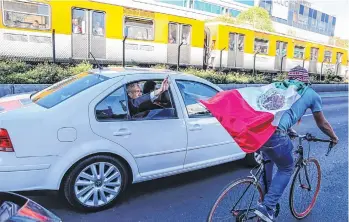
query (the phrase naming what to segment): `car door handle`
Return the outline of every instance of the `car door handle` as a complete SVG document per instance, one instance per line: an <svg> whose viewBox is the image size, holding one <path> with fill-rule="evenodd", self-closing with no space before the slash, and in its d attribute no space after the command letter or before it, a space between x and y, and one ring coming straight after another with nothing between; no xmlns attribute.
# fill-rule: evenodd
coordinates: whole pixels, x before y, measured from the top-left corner
<svg viewBox="0 0 349 222"><path fill-rule="evenodd" d="M191 131L195 131L202 130L202 129L201 125L197 124L195 124L188 129Z"/></svg>
<svg viewBox="0 0 349 222"><path fill-rule="evenodd" d="M120 129L120 130L113 133L114 136L122 136L131 135L131 132L129 130L122 128L124 129Z"/></svg>

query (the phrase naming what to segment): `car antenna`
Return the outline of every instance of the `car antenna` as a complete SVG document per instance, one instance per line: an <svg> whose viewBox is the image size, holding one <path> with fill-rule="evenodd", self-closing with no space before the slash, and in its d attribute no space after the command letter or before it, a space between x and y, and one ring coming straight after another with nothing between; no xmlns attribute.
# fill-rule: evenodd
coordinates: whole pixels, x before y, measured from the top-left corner
<svg viewBox="0 0 349 222"><path fill-rule="evenodd" d="M95 62L96 62L99 69L100 72L103 68L102 67L95 58L91 52L89 52L90 54L93 58Z"/></svg>

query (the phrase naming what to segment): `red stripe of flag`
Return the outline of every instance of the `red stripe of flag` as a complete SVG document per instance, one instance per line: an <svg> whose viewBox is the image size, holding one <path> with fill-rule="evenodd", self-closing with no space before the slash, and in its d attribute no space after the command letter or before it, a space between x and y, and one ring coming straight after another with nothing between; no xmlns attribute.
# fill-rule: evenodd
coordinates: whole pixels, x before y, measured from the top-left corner
<svg viewBox="0 0 349 222"><path fill-rule="evenodd" d="M220 92L213 97L206 101L199 100L217 119L233 138L242 150L247 153L251 153L257 151L271 136L275 131L277 127L271 124L274 119L274 115L267 112L255 111L241 95L238 90L229 90L227 91Z"/></svg>

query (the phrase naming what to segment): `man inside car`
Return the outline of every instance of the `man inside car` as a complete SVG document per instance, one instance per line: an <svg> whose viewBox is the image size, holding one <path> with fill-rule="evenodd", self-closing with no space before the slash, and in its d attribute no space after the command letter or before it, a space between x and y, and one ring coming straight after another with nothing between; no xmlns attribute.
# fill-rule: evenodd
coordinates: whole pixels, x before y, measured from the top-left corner
<svg viewBox="0 0 349 222"><path fill-rule="evenodd" d="M143 95L142 92L141 88L138 83L132 83L127 86L128 102L129 108L131 115L133 115L148 109L148 110L151 109L151 105L154 104L155 100L163 93L168 90L169 86L168 79L167 77L162 83L160 88L156 90L149 93Z"/></svg>

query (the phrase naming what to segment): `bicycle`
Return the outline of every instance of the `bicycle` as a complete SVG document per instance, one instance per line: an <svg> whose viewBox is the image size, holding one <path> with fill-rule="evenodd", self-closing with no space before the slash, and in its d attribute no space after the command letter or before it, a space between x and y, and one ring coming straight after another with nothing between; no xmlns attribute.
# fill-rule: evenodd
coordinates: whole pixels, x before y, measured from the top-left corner
<svg viewBox="0 0 349 222"><path fill-rule="evenodd" d="M326 140L317 138L308 133L307 135L289 134L290 138L298 138L299 142L295 153L299 155L295 163L295 168L293 174L289 197L289 204L290 210L293 216L298 219L303 219L308 215L314 206L320 189L321 177L321 172L320 165L317 159L309 157L310 149L310 142L329 142L329 147L326 156L328 156L334 144L333 144L332 140ZM263 202L264 194L268 192L268 187L266 186L265 165L272 161L268 160L261 160L259 164L249 172L251 175L234 181L227 185L219 195L211 209L207 219L208 222L212 222L214 214L217 213L218 205L223 202L224 197L226 196L228 192L236 189L241 185L247 185L247 187L240 198L238 198L237 204L232 204L232 201L228 201L228 210L223 212L228 214L229 221L234 221L234 216L236 222L255 221L262 221L254 213L253 203L257 204L257 202L254 198L256 191L259 195L258 202ZM306 206L305 210L301 212L297 211L294 198L295 194L296 184L299 181L301 189L310 192L316 190L309 205ZM253 190L252 198L246 208L237 208L237 206L249 189L251 186ZM309 179L309 170L311 163L316 167L317 181L316 187L311 185ZM308 157L304 157L304 148L302 142L306 140L309 142ZM275 216L277 217L280 211L280 205L277 203ZM262 175L263 175L264 188L260 182L259 182ZM217 221L225 221L221 218L218 218ZM252 172L257 168L256 174Z"/></svg>

